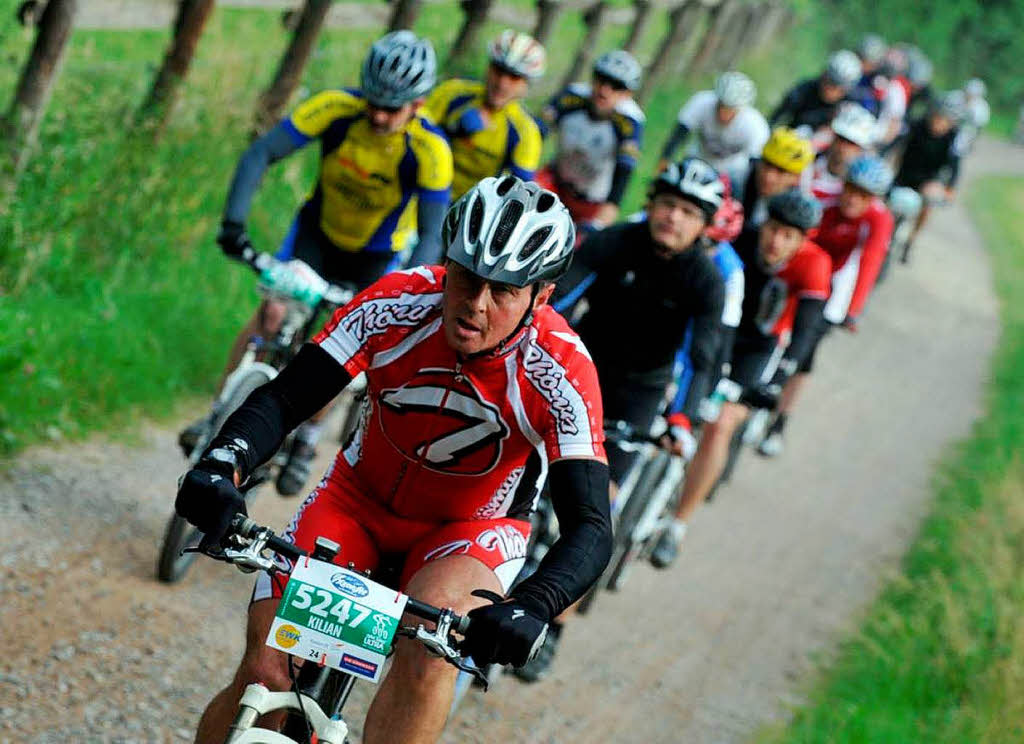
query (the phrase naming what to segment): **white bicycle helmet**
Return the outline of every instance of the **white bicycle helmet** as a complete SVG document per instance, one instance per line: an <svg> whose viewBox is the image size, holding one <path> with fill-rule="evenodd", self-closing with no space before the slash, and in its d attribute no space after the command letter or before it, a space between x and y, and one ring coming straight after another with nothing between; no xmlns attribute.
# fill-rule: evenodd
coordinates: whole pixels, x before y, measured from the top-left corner
<svg viewBox="0 0 1024 744"><path fill-rule="evenodd" d="M672 163L656 177L651 186L651 196L661 193L675 194L695 203L703 211L707 222L712 223L715 214L721 206L725 197L725 187L716 169L701 158L690 156L676 163Z"/></svg>
<svg viewBox="0 0 1024 744"><path fill-rule="evenodd" d="M536 79L544 75L546 64L546 55L544 47L530 35L507 28L492 41L489 51L489 60L495 65L515 75L529 79Z"/></svg>
<svg viewBox="0 0 1024 744"><path fill-rule="evenodd" d="M896 186L891 189L888 199L888 205L890 210L894 215L906 218L912 218L917 216L921 209L923 200L920 194L915 190L908 187Z"/></svg>
<svg viewBox="0 0 1024 744"><path fill-rule="evenodd" d="M628 52L624 50L614 50L603 54L594 62L593 73L618 82L633 92L641 86L642 69L638 61Z"/></svg>
<svg viewBox="0 0 1024 744"><path fill-rule="evenodd" d="M859 81L862 73L862 67L860 59L853 52L844 49L835 52L829 56L825 71L826 78L835 85L845 88L850 88Z"/></svg>
<svg viewBox="0 0 1024 744"><path fill-rule="evenodd" d="M741 72L735 71L729 71L720 75L715 84L714 91L720 105L729 108L739 108L753 105L756 99L756 86L750 78Z"/></svg>
<svg viewBox="0 0 1024 744"><path fill-rule="evenodd" d="M979 78L973 78L965 82L964 91L968 96L977 97L985 97L987 93L987 88L985 83Z"/></svg>
<svg viewBox="0 0 1024 744"><path fill-rule="evenodd" d="M575 240L575 228L569 212L556 195L532 182L527 182L513 176L485 178L451 206L442 227L442 238L447 258L486 280L524 287L543 281L555 281L567 271L572 258Z"/></svg>
<svg viewBox="0 0 1024 744"><path fill-rule="evenodd" d="M877 124L876 120L869 111L859 104L850 102L842 105L831 123L831 128L836 135L852 142L866 149L873 145L877 131Z"/></svg>
<svg viewBox="0 0 1024 744"><path fill-rule="evenodd" d="M857 48L857 52L861 59L872 64L878 64L882 62L885 56L887 50L887 46L883 38L877 34L869 33L862 38Z"/></svg>
<svg viewBox="0 0 1024 744"><path fill-rule="evenodd" d="M412 31L402 30L389 33L374 42L362 66L360 85L363 94L370 104L382 107L397 108L429 93L436 83L437 62L434 48L429 40L418 37Z"/></svg>
<svg viewBox="0 0 1024 744"><path fill-rule="evenodd" d="M920 87L926 85L931 82L933 75L933 65L923 54L919 53L909 56L907 66L906 77L911 84Z"/></svg>

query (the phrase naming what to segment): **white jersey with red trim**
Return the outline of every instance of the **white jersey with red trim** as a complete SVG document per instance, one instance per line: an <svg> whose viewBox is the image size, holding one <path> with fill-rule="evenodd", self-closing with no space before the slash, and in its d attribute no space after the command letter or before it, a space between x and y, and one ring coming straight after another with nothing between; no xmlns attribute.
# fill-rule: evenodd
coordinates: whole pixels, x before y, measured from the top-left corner
<svg viewBox="0 0 1024 744"><path fill-rule="evenodd" d="M828 168L827 161L827 153L817 156L812 166L812 172L810 188L812 194L825 205L831 204L843 190L844 179L831 173Z"/></svg>
<svg viewBox="0 0 1024 744"><path fill-rule="evenodd" d="M546 305L537 310L532 323L495 353L461 360L445 339L441 313L444 268L421 267L386 275L339 310L314 340L353 376L366 371L369 391L358 428L333 465L353 470L369 496L400 516L422 520L445 521L525 515L531 510L552 460L570 457L604 458L602 409L596 370L583 343L560 315Z"/></svg>

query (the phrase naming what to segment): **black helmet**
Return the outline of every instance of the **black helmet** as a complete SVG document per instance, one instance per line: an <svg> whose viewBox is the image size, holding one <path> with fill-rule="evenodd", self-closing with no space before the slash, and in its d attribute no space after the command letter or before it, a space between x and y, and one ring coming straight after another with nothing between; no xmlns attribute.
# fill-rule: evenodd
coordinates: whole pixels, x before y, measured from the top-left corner
<svg viewBox="0 0 1024 744"><path fill-rule="evenodd" d="M796 188L794 188L771 197L768 201L767 210L770 218L787 225L796 227L805 232L818 225L822 216L822 207L816 198Z"/></svg>
<svg viewBox="0 0 1024 744"><path fill-rule="evenodd" d="M705 214L706 221L710 223L723 201L725 188L715 168L707 162L697 157L687 157L677 163L672 163L656 177L651 186L650 196L665 193L673 193L698 205Z"/></svg>

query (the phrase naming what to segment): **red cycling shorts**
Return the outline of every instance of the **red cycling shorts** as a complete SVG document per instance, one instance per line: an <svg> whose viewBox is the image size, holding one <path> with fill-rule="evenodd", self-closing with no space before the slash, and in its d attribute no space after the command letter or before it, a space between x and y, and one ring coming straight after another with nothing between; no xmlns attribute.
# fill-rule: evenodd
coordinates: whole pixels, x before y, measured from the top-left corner
<svg viewBox="0 0 1024 744"><path fill-rule="evenodd" d="M538 171L535 175L535 182L545 189L555 192L569 211L574 223L578 224L587 222L595 218L604 203L591 201L581 198L574 193L572 189L567 187L559 188L556 178L550 168L546 167Z"/></svg>
<svg viewBox="0 0 1024 744"><path fill-rule="evenodd" d="M365 496L355 473L344 462L336 462L320 484L303 503L282 536L306 551L312 551L318 536L326 537L340 544L341 548L334 562L345 567L353 563L356 570L373 572L379 567L382 555L401 556L402 565L399 589L404 588L420 568L430 561L456 555L467 555L476 559L492 570L506 594L523 565L530 532L530 523L520 519L500 518L438 523L407 519L391 512L387 507ZM284 577L262 573L258 576L252 601L281 597L286 581Z"/></svg>

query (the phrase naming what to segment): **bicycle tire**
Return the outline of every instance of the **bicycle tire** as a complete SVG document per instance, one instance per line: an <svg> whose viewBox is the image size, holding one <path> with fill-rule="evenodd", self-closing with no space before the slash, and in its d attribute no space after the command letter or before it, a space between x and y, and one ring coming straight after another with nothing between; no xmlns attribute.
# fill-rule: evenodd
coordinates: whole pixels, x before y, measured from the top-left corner
<svg viewBox="0 0 1024 744"><path fill-rule="evenodd" d="M163 583L175 583L183 578L196 558L197 553L183 553L184 548L198 543L202 535L201 531L176 514L173 513L166 527L157 564L157 578ZM258 368L249 371L245 376L241 377L216 415L211 422L208 436L196 448L196 452L202 452L208 443L219 431L227 419L245 400L254 390L272 379L266 371Z"/></svg>
<svg viewBox="0 0 1024 744"><path fill-rule="evenodd" d="M670 455L663 451L658 451L653 458L644 465L645 469L621 515L618 527L618 534L606 574L607 578L603 585L610 591L619 591L623 586L630 565L639 553L640 544L634 537L633 533L660 481L664 477L670 462Z"/></svg>

